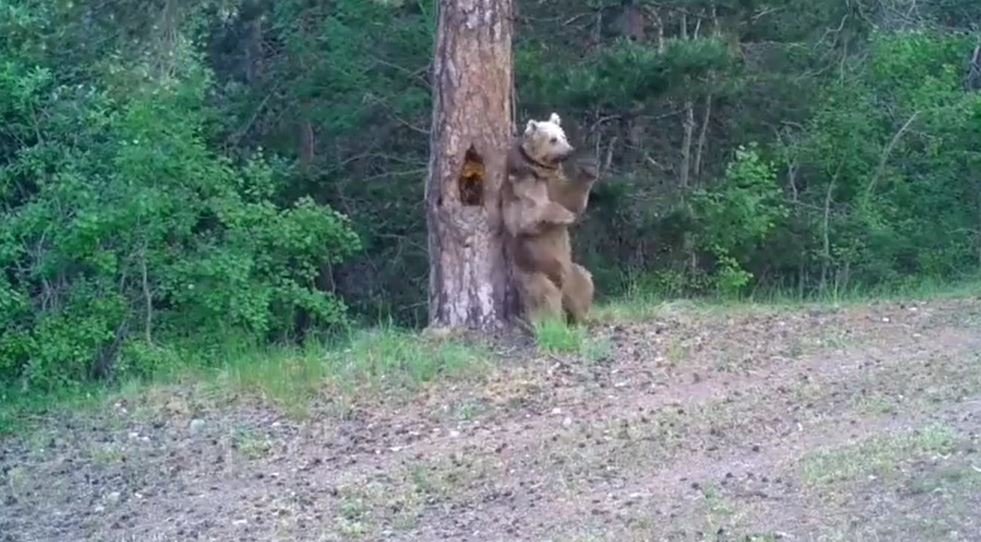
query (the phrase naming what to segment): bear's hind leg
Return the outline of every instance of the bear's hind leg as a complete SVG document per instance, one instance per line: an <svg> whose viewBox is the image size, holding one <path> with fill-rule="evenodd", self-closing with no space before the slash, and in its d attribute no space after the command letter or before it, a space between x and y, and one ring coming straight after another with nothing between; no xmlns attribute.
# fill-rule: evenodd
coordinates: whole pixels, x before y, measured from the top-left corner
<svg viewBox="0 0 981 542"><path fill-rule="evenodd" d="M574 324L584 323L592 305L594 294L594 286L591 273L581 265L573 264L562 287L562 306L570 322Z"/></svg>
<svg viewBox="0 0 981 542"><path fill-rule="evenodd" d="M532 273L520 272L517 277L525 316L532 324L549 319L561 319L563 314L562 292L556 284L544 273Z"/></svg>

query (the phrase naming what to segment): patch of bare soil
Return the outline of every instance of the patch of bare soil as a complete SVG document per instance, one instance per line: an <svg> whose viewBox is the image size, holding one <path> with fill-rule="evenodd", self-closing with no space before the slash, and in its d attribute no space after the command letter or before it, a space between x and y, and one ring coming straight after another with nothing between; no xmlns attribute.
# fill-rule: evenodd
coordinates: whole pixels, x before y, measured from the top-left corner
<svg viewBox="0 0 981 542"><path fill-rule="evenodd" d="M283 541L414 540L560 541L705 540L981 540L981 299L827 309L729 311L663 310L651 322L598 325L591 331L611 345L609 356L598 361L536 354L527 348L514 348L495 373L478 383L441 384L405 402L367 400L342 418L325 405L304 421L291 420L275 410L241 400L223 407L189 393L159 392L96 414L88 413L49 420L39 431L0 441L0 541L152 540Z"/></svg>

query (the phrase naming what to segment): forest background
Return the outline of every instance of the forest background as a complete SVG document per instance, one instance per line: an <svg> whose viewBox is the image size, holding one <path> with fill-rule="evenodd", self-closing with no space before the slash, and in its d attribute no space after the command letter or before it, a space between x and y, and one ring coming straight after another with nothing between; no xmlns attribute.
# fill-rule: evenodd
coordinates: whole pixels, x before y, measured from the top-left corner
<svg viewBox="0 0 981 542"><path fill-rule="evenodd" d="M428 264L423 193L428 156L435 2L343 0L128 0L95 2L0 0L0 380L6 389L52 391L108 379L148 377L191 359L206 365L230 345L289 344L387 320L409 327L425 325ZM585 221L575 232L576 257L593 271L603 297L748 296L830 297L966 281L981 269L981 4L973 0L633 0L521 1L515 19L517 122L559 112L575 145L591 153L602 170Z"/></svg>

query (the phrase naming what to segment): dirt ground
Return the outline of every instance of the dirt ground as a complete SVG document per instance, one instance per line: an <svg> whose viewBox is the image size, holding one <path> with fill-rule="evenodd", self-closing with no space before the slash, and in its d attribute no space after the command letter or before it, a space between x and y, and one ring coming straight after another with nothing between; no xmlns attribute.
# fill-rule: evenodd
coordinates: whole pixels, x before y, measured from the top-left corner
<svg viewBox="0 0 981 542"><path fill-rule="evenodd" d="M646 321L596 325L591 333L610 350L591 359L540 354L527 346L499 347L500 368L474 381L437 384L408 399L372 397L341 414L326 400L300 421L241 397L225 403L172 388L117 403L101 412L79 412L46 420L38 430L0 440L0 541L358 541L620 541L688 540L893 541L981 540L981 298L829 308L704 310L682 305L664 307Z"/></svg>

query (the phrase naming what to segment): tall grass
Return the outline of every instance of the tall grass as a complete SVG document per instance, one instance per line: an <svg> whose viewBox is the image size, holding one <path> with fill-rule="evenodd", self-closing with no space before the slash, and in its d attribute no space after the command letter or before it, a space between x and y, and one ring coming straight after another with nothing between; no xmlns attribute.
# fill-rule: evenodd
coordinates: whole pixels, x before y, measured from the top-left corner
<svg viewBox="0 0 981 542"><path fill-rule="evenodd" d="M345 394L412 389L435 380L483 374L492 364L492 355L482 349L453 341L433 342L414 332L387 325L353 331L330 341L312 342L304 347L258 347L242 339L208 347L190 345L158 352L158 368L151 375L107 385L77 386L45 393L29 392L14 387L0 388L0 434L27 428L42 416L54 411L77 410L100 405L122 394L137 395L149 388L166 386L201 387L210 393L245 395L265 400L295 414L302 414L316 398L339 398ZM737 301L710 297L694 299L676 298L634 287L625 296L602 303L594 312L596 320L610 322L642 321L690 311L729 311L789 309L812 304L850 304L881 300L915 300L981 296L981 277L956 283L925 280L898 288L856 288L833 294L800 296L796 290L775 288L759 290ZM588 328L569 326L562 322L545 322L534 329L539 349L552 355L574 355L587 362L601 360L611 352L608 342L589 336Z"/></svg>
<svg viewBox="0 0 981 542"><path fill-rule="evenodd" d="M418 334L391 326L358 330L328 342L313 342L304 347L253 347L238 341L205 351L185 350L181 355L173 354L166 368L149 377L124 381L109 385L67 389L48 394L30 394L14 389L0 390L0 433L16 431L27 427L40 416L55 411L101 405L122 395L138 395L152 387L180 386L199 388L206 397L244 396L258 398L297 416L305 415L313 401L320 398L345 400L344 394L410 390L426 383L445 378L451 379L483 374L491 364L490 353L478 347L451 341L436 342L425 340Z"/></svg>
<svg viewBox="0 0 981 542"><path fill-rule="evenodd" d="M608 358L612 350L612 346L607 340L589 336L588 328L581 326L571 326L560 320L544 320L534 325L534 330L537 346L546 353L554 355L569 354L577 356L582 360L588 362L596 362Z"/></svg>

